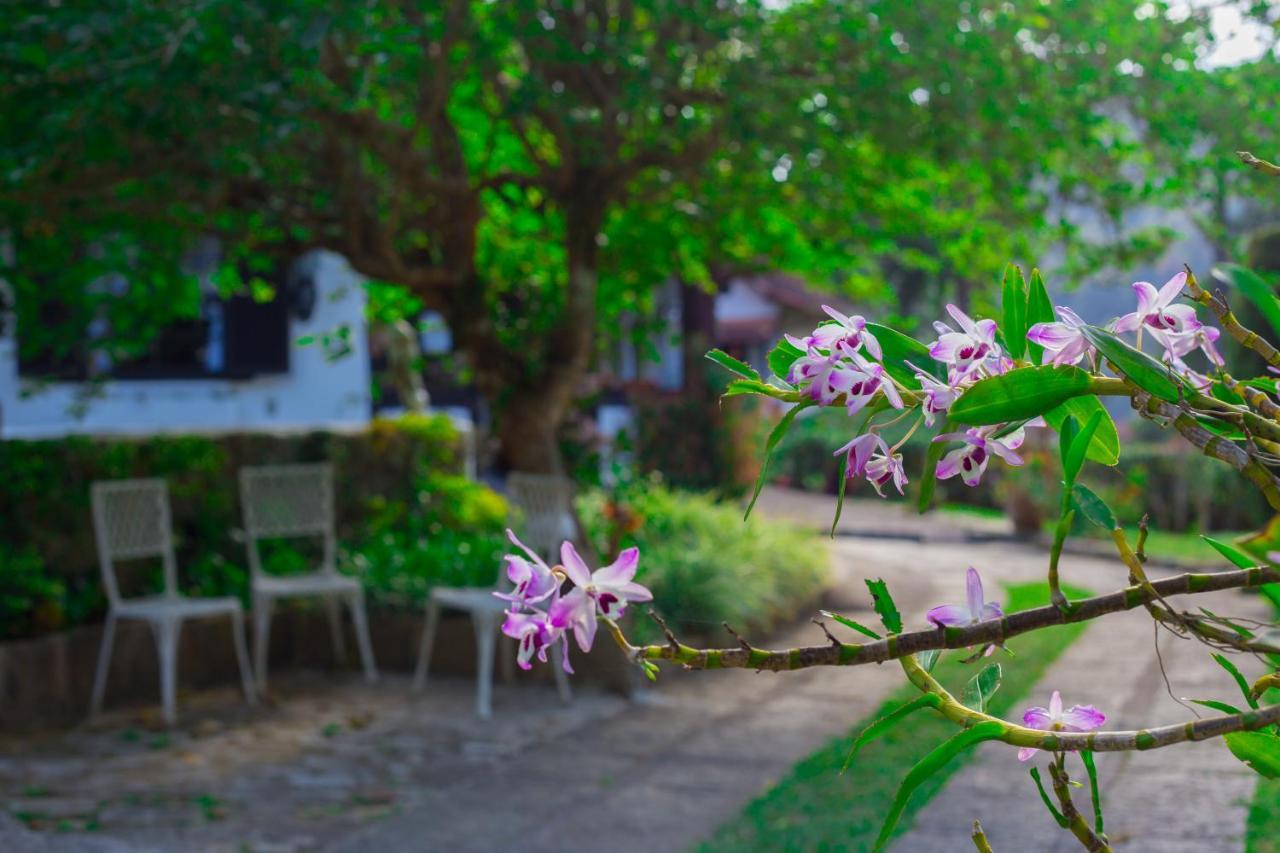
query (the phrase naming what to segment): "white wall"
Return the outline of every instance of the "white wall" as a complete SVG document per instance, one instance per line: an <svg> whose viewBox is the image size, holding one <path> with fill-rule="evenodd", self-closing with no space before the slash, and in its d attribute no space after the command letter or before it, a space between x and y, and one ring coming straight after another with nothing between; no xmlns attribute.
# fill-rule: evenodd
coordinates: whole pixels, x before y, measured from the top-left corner
<svg viewBox="0 0 1280 853"><path fill-rule="evenodd" d="M54 383L38 387L18 380L16 345L10 324L4 324L9 337L0 337L0 438L55 437L70 434L136 434L324 429L358 429L367 425L370 417L370 370L364 314L365 296L361 279L338 254L315 252L301 260L314 265L317 294L313 315L305 322L290 316L290 372L239 381L213 379L109 381L87 397L84 384ZM329 362L320 344L298 345L299 337L333 332L344 323L351 327L349 354Z"/></svg>

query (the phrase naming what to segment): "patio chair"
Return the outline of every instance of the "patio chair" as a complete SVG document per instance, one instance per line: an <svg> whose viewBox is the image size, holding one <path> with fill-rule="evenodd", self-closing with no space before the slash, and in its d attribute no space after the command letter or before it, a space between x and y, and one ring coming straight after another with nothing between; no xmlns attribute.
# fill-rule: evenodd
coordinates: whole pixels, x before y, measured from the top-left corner
<svg viewBox="0 0 1280 853"><path fill-rule="evenodd" d="M113 648L117 620L140 620L150 624L157 644L164 721L168 726L176 723L177 654L182 622L191 619L225 615L231 618L234 645L246 701L250 706L257 704L245 641L243 613L240 601L235 597L193 598L179 595L171 529L171 517L166 483L159 478L96 482L91 485L92 515L102 577L108 600L108 609L93 686L90 713L94 718L101 712ZM158 595L126 598L121 595L115 567L115 562L150 557L162 558L164 591Z"/></svg>
<svg viewBox="0 0 1280 853"><path fill-rule="evenodd" d="M372 684L377 678L361 582L337 571L332 469L327 463L250 467L240 468L239 479L245 541L250 569L254 625L254 664L260 692L266 692L270 626L275 599L303 597L324 597L327 607L335 656L338 661L345 659L340 604L345 601L350 611L366 680ZM315 571L294 575L271 575L264 570L259 545L261 539L320 537L323 549L320 564Z"/></svg>
<svg viewBox="0 0 1280 853"><path fill-rule="evenodd" d="M496 585L487 587L437 587L429 589L426 616L412 688L415 692L424 690L441 611L446 608L463 611L469 615L475 632L477 647L477 686L476 709L478 717L486 719L492 716L491 700L493 661L507 602L494 596L493 592L508 590L511 584L500 566ZM509 497L523 512L525 519L524 543L554 566L558 561L558 550L562 541L574 538L574 523L571 509L572 485L566 478L512 473L508 479ZM561 700L568 702L572 696L567 674L556 660L552 668ZM503 680L510 680L515 663L515 653L503 655Z"/></svg>

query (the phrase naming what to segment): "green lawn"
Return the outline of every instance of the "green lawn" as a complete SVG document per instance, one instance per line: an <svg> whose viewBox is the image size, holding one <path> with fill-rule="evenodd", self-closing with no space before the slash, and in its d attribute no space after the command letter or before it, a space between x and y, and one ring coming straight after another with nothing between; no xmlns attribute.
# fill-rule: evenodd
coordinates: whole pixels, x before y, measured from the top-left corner
<svg viewBox="0 0 1280 853"><path fill-rule="evenodd" d="M956 726L930 711L921 711L864 749L846 775L839 773L855 737L866 725L920 693L906 683L871 716L858 722L848 736L838 738L797 764L786 777L746 807L739 816L719 829L712 840L700 846L700 851L869 851L900 782L916 761L956 731ZM1084 623L1057 627L1015 638L1008 644L1014 655L998 653L985 662L999 661L1004 669L1004 684L988 706L992 715L1014 717L1024 705L1047 704L1048 695L1027 696L1045 670L1085 629ZM896 829L899 835L908 829L916 812L934 796L947 779L971 759L971 751L954 760L919 787ZM979 664L961 665L962 652L945 652L934 673L955 694L978 669ZM1007 612L1038 606L1048 602L1046 585L1035 583L1006 587ZM1028 796L1035 796L1032 783L1010 749L1010 786L1026 785ZM956 826L957 839L967 839L969 826ZM1070 597L1087 597L1086 590L1068 589Z"/></svg>
<svg viewBox="0 0 1280 853"><path fill-rule="evenodd" d="M1280 853L1280 784L1280 780L1271 780L1263 778L1259 780L1248 818L1246 842L1246 853Z"/></svg>

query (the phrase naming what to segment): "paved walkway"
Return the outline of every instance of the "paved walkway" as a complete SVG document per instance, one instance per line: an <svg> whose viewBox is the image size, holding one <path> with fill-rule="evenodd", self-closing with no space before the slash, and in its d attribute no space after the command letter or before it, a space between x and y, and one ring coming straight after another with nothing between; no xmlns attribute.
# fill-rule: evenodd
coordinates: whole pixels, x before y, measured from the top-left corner
<svg viewBox="0 0 1280 853"><path fill-rule="evenodd" d="M279 680L285 701L269 712L241 712L230 691L191 697L188 728L164 737L118 725L0 746L0 791L9 801L0 815L0 849L21 851L212 850L363 850L681 851L704 839L799 760L871 712L903 679L895 666L784 674L663 670L662 684L634 701L583 689L568 709L557 704L552 690L524 685L496 688L494 722L484 725L471 716L471 681L440 678L426 697L412 699L402 678L371 688L355 682ZM1004 542L974 542L965 520L922 521L887 505L859 503L847 507L841 535L833 545L835 584L831 605L868 619L862 576L885 576L910 623L934 603L961 599L963 569L972 562L992 581L1042 578L1045 555L1035 548ZM1254 779L1218 743L1100 760L1112 836L1127 850L1239 850L1244 810ZM925 852L964 849L971 819L981 818L998 851L1071 849L1041 807L1030 781L1007 746L987 746L943 790L896 849ZM1183 720L1188 712L1168 699L1152 661L1150 623L1139 613L1093 627L1053 666L1033 697L1041 705L1054 686L1071 702L1093 702L1124 726ZM1200 647L1166 638L1161 645L1178 695L1230 697L1234 688ZM1116 562L1071 555L1063 563L1069 582L1101 591L1119 585L1124 571ZM829 500L771 490L761 508L767 513L829 523ZM773 640L776 646L812 642L822 635L803 623ZM1247 614L1253 601L1227 594L1210 606Z"/></svg>

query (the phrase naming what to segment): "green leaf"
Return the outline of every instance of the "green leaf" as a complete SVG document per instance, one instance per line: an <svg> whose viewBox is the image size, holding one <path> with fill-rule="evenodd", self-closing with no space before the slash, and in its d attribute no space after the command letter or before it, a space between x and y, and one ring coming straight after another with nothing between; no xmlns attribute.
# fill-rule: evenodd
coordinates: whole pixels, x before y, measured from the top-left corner
<svg viewBox="0 0 1280 853"><path fill-rule="evenodd" d="M1179 402L1180 383L1174 379L1165 365L1143 352L1133 347L1109 331L1094 326L1085 326L1083 332L1104 358L1123 376L1152 395L1167 402Z"/></svg>
<svg viewBox="0 0 1280 853"><path fill-rule="evenodd" d="M1105 502L1086 486L1076 483L1072 488L1072 504L1080 513L1083 517L1093 524L1107 531L1115 530L1118 526L1112 512Z"/></svg>
<svg viewBox="0 0 1280 853"><path fill-rule="evenodd" d="M853 744L840 773L846 771L859 751L863 746L891 729L912 713L926 707L937 709L941 706L941 699L935 694L923 694L897 708L873 722L860 732Z"/></svg>
<svg viewBox="0 0 1280 853"><path fill-rule="evenodd" d="M1033 767L1030 770L1030 774L1037 787L1042 802L1060 827L1066 828L1069 824L1068 819L1058 810L1049 797L1044 788L1041 777L1037 768Z"/></svg>
<svg viewBox="0 0 1280 853"><path fill-rule="evenodd" d="M911 795L922 783L963 751L980 742L999 738L1004 732L1005 724L990 719L958 733L934 749L918 762L907 774L896 795L873 848L875 852L884 849Z"/></svg>
<svg viewBox="0 0 1280 853"><path fill-rule="evenodd" d="M1241 672L1231 661L1221 654L1213 654L1212 656L1215 661L1232 676L1244 696L1250 708L1255 709L1259 707L1257 700L1253 698L1249 683Z"/></svg>
<svg viewBox="0 0 1280 853"><path fill-rule="evenodd" d="M1050 323L1056 320L1052 304L1041 276L1038 269L1032 269L1027 299L1028 299L1025 320L1027 330L1038 323ZM1040 345L1027 341L1026 348L1027 357L1034 363L1038 363L1042 360L1043 349Z"/></svg>
<svg viewBox="0 0 1280 853"><path fill-rule="evenodd" d="M1280 333L1280 302L1277 298L1272 287L1259 275L1246 267L1235 264L1219 264L1212 268L1211 273L1214 278L1234 288L1257 308L1270 325L1274 332Z"/></svg>
<svg viewBox="0 0 1280 853"><path fill-rule="evenodd" d="M1280 611L1280 583L1268 583L1262 585L1258 588L1260 593L1270 601L1273 607Z"/></svg>
<svg viewBox="0 0 1280 853"><path fill-rule="evenodd" d="M1019 367L1006 373L980 380L966 391L949 409L949 418L958 423L974 426L986 425L1033 418L1051 410L1073 397L1088 393L1090 386L1089 374L1073 366Z"/></svg>
<svg viewBox="0 0 1280 853"><path fill-rule="evenodd" d="M1064 466L1064 478L1069 487L1074 483L1083 465L1087 451L1100 424L1104 413L1099 411L1094 413L1090 420L1080 429L1067 454Z"/></svg>
<svg viewBox="0 0 1280 853"><path fill-rule="evenodd" d="M937 649L931 649L916 654L917 661L921 667L927 672L932 672L941 656L941 650Z"/></svg>
<svg viewBox="0 0 1280 853"><path fill-rule="evenodd" d="M836 509L834 514L830 531L830 537L834 540L839 521L841 517L849 479L847 467L845 461L841 460L839 463L839 468L841 475L838 490Z"/></svg>
<svg viewBox="0 0 1280 853"><path fill-rule="evenodd" d="M946 451L946 442L930 442L926 454L920 484L917 506L920 513L924 513L930 506L936 487L936 468ZM939 429L938 435L949 431L951 423L949 419L943 421Z"/></svg>
<svg viewBox="0 0 1280 853"><path fill-rule="evenodd" d="M731 381L722 395L728 397L747 395L761 395L779 399L796 399L796 392L783 389L760 380L741 378Z"/></svg>
<svg viewBox="0 0 1280 853"><path fill-rule="evenodd" d="M882 363L890 376L900 383L913 388L918 386L915 376L917 367L939 379L945 381L945 366L933 360L926 345L892 328L876 323L868 323L866 329L875 337L881 348L883 356Z"/></svg>
<svg viewBox="0 0 1280 853"><path fill-rule="evenodd" d="M984 714L991 698L1001 685L1002 671L999 664L993 664L986 667L976 675L972 677L966 685L963 694L963 705Z"/></svg>
<svg viewBox="0 0 1280 853"><path fill-rule="evenodd" d="M1258 560L1243 550L1232 545L1201 535L1202 539L1237 567L1246 569L1255 567L1260 564Z"/></svg>
<svg viewBox="0 0 1280 853"><path fill-rule="evenodd" d="M1228 714L1236 714L1241 713L1241 709L1224 702L1215 700L1188 698L1188 701Z"/></svg>
<svg viewBox="0 0 1280 853"><path fill-rule="evenodd" d="M1027 321L1027 287L1021 268L1014 264L1009 264L1006 268L1002 283L1003 329L1006 347L1011 358L1021 359L1025 353L1027 344L1026 334L1029 327Z"/></svg>
<svg viewBox="0 0 1280 853"><path fill-rule="evenodd" d="M1094 828L1096 833L1100 835L1104 833L1104 825L1096 767L1092 750L1082 750L1080 754L1088 775L1090 784L1091 799L1094 811Z"/></svg>
<svg viewBox="0 0 1280 853"><path fill-rule="evenodd" d="M1079 432L1079 421L1073 417L1068 417L1063 423L1059 431L1059 448L1060 462L1064 472L1067 466L1070 448Z"/></svg>
<svg viewBox="0 0 1280 853"><path fill-rule="evenodd" d="M1223 737L1232 754L1256 772L1269 779L1280 779L1280 737L1270 733L1255 731L1251 732L1232 732Z"/></svg>
<svg viewBox="0 0 1280 853"><path fill-rule="evenodd" d="M872 596L874 609L881 619L887 631L891 634L901 633L902 628L901 616L888 590L887 585L883 579L866 579L866 584Z"/></svg>
<svg viewBox="0 0 1280 853"><path fill-rule="evenodd" d="M1112 467L1118 463L1120 454L1120 442L1115 424L1101 400L1096 395L1083 395L1074 397L1044 414L1045 421L1053 428L1061 433L1062 425L1068 417L1074 417L1080 424L1087 423L1094 414L1100 412L1102 417L1090 443L1086 455L1089 460Z"/></svg>
<svg viewBox="0 0 1280 853"><path fill-rule="evenodd" d="M787 411L770 433L767 439L764 459L754 489L752 497L744 515L744 520L748 518L761 492L766 479L769 465L775 448L784 436L799 412L808 407L810 403L799 403Z"/></svg>
<svg viewBox="0 0 1280 853"><path fill-rule="evenodd" d="M861 633L873 639L880 639L881 635L873 630L852 619L831 611L823 610L819 612L825 617L833 620L844 626Z"/></svg>
<svg viewBox="0 0 1280 853"><path fill-rule="evenodd" d="M803 355L802 350L790 343L787 339L782 338L767 355L767 362L772 373L782 380L786 382L792 364Z"/></svg>
<svg viewBox="0 0 1280 853"><path fill-rule="evenodd" d="M719 349L713 349L706 353L707 358L735 374L746 379L759 381L761 378L759 373L753 367L726 353Z"/></svg>

